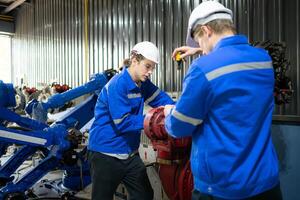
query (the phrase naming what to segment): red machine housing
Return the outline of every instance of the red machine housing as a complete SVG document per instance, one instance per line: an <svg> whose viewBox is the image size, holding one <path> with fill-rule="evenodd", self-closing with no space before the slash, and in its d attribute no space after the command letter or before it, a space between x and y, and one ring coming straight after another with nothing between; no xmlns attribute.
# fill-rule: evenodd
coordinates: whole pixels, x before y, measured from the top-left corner
<svg viewBox="0 0 300 200"><path fill-rule="evenodd" d="M191 138L174 138L168 135L164 127L164 107L158 107L150 110L146 115L144 122L144 131L153 144L153 148L157 151L157 161L159 165L158 171L161 181L164 190L168 196L172 200L190 200L193 187L193 180L191 172L189 159L191 146Z"/></svg>
<svg viewBox="0 0 300 200"><path fill-rule="evenodd" d="M57 83L52 83L51 87L54 88L57 93L62 93L69 90L71 88L69 86L65 84L61 85Z"/></svg>
<svg viewBox="0 0 300 200"><path fill-rule="evenodd" d="M30 88L28 87L24 87L23 90L25 89L25 90L28 94L29 95L33 94L33 93L37 92L37 89L34 87Z"/></svg>

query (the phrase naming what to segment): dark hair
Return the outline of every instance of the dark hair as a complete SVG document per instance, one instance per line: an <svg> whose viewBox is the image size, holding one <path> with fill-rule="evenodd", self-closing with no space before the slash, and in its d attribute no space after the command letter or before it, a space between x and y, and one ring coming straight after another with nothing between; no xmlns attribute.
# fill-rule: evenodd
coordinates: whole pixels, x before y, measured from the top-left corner
<svg viewBox="0 0 300 200"><path fill-rule="evenodd" d="M130 58L126 58L128 59L124 59L122 65L125 66L129 66L131 63Z"/></svg>
<svg viewBox="0 0 300 200"><path fill-rule="evenodd" d="M220 34L226 31L232 31L235 35L236 33L236 29L234 25L231 20L225 19L219 19L211 21L206 24L205 25L210 27L214 33L219 34ZM193 32L192 33L192 37L194 38L196 36L200 37L203 36L203 32L201 28L204 25L200 25L200 24L195 27Z"/></svg>

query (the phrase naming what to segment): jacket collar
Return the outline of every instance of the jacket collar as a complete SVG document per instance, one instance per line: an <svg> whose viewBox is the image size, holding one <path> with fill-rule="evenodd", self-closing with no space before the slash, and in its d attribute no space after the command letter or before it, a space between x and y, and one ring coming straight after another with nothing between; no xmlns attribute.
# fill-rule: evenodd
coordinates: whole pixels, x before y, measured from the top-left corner
<svg viewBox="0 0 300 200"><path fill-rule="evenodd" d="M129 90L132 90L138 88L138 87L131 77L128 71L127 66L124 66L122 72L121 71L122 76L124 76L125 81Z"/></svg>
<svg viewBox="0 0 300 200"><path fill-rule="evenodd" d="M220 48L227 46L242 44L248 44L248 41L246 36L242 35L234 35L232 36L226 37L220 40L216 45L213 50L214 51L218 50Z"/></svg>

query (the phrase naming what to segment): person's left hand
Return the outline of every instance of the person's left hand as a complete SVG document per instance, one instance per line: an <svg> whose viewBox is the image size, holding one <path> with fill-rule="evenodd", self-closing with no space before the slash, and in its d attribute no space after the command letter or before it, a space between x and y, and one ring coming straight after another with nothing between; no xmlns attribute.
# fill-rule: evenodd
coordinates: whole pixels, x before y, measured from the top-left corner
<svg viewBox="0 0 300 200"><path fill-rule="evenodd" d="M164 114L165 116L169 115L171 111L174 106L175 105L165 105L164 108Z"/></svg>

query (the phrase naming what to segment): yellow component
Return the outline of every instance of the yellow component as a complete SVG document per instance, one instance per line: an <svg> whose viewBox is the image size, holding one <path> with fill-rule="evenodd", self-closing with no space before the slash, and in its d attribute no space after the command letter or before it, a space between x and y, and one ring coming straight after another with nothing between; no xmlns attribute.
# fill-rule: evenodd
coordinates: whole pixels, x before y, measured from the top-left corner
<svg viewBox="0 0 300 200"><path fill-rule="evenodd" d="M182 61L181 54L181 52L177 52L175 56L175 60L178 62Z"/></svg>
<svg viewBox="0 0 300 200"><path fill-rule="evenodd" d="M175 56L175 59L177 63L177 70L181 70L182 68L182 67L183 61L182 63L183 59L182 57L181 59L181 52L177 52Z"/></svg>

